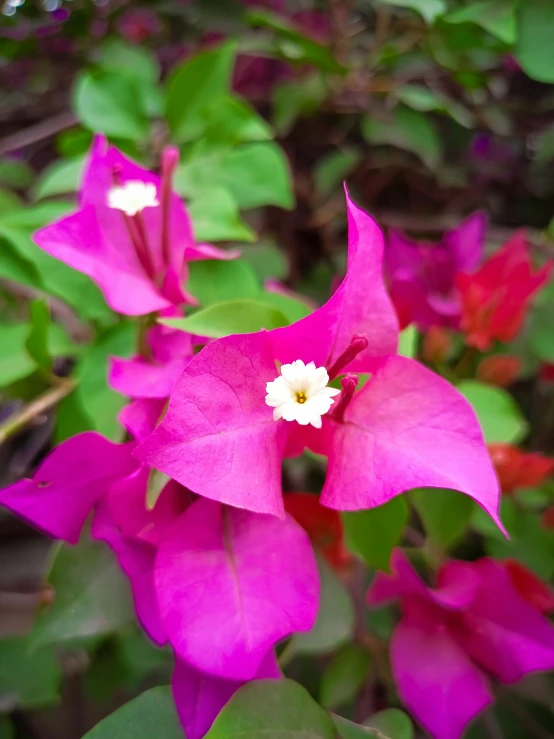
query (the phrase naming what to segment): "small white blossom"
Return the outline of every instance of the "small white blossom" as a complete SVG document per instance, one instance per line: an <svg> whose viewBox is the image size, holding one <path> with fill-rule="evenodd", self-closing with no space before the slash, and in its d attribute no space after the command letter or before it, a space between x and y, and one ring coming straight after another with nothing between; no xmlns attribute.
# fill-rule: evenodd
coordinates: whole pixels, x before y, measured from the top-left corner
<svg viewBox="0 0 554 739"><path fill-rule="evenodd" d="M145 182L138 180L130 180L119 186L115 186L108 191L107 196L107 204L111 208L123 211L129 216L134 216L145 208L160 205L157 199L156 186L152 183Z"/></svg>
<svg viewBox="0 0 554 739"><path fill-rule="evenodd" d="M316 368L314 361L306 364L301 360L297 360L289 364L281 365L281 375L271 382L267 382L265 403L274 408L273 415L274 420L282 419L289 421L296 421L302 425L310 424L318 429L322 427L322 416L328 412L334 402L333 397L339 394L340 390L328 387L329 377L325 367Z"/></svg>

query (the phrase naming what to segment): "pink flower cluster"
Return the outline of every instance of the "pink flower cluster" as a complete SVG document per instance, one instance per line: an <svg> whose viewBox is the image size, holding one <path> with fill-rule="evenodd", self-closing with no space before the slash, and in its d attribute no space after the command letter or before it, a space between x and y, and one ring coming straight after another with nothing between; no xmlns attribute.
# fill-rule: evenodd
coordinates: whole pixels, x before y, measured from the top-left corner
<svg viewBox="0 0 554 739"><path fill-rule="evenodd" d="M347 195L348 265L346 277L328 302L305 318L285 328L206 341L153 323L133 359L113 358L108 383L131 400L119 417L131 440L118 445L91 431L75 436L54 449L32 477L0 491L0 502L53 537L75 544L92 513L91 535L110 544L130 582L139 620L155 644L169 644L175 653L174 696L188 739L200 739L233 692L246 681L260 677L280 678L274 646L292 633L311 629L318 611L319 579L309 535L284 509L281 479L282 460L310 449L329 459L320 503L334 510L360 510L380 505L407 490L421 486L457 489L472 497L498 523L499 486L476 417L466 400L447 382L413 360L397 355L398 323L382 279L383 237L374 221ZM178 154L171 148L164 153L161 178L143 169L98 138L93 145L77 212L37 232L36 243L53 256L90 276L100 286L111 308L127 316L177 315L195 299L185 290L188 260L236 256L195 242L190 221L171 184ZM491 699L483 672L469 663L478 651L487 670L508 679L548 665L551 636L542 620L534 620L546 643L539 659L526 659L501 674L491 667L499 653L494 632L476 633L461 646L449 636L492 606L482 584L490 571L500 594L502 567L492 562L447 565L448 593L428 590L398 554L393 579L380 575L371 592L374 603L389 595L402 596L406 612L393 643L393 660L405 702L439 739L456 738L465 720ZM430 720L423 706L441 699L441 687L432 682L425 640L426 635L458 660L452 687L468 689L467 708L449 726L442 712ZM449 669L446 659L432 664L432 672ZM519 602L512 619L528 618ZM207 343L198 353L192 350L197 343Z"/></svg>

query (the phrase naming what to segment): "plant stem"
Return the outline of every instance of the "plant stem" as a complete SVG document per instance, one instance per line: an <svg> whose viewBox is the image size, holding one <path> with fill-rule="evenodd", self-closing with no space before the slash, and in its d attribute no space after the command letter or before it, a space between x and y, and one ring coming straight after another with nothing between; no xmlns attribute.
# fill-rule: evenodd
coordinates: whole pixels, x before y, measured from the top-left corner
<svg viewBox="0 0 554 739"><path fill-rule="evenodd" d="M0 444L4 443L39 416L47 411L72 392L77 383L71 379L65 379L54 387L49 389L22 408L23 409L0 425Z"/></svg>

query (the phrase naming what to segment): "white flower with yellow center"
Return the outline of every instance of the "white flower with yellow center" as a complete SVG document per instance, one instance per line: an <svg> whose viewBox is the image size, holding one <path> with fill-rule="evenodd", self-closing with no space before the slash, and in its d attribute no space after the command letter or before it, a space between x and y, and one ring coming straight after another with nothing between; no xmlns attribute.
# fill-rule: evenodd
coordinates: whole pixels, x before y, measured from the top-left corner
<svg viewBox="0 0 554 739"><path fill-rule="evenodd" d="M157 197L156 186L152 183L145 182L138 180L129 180L121 185L117 185L111 188L107 194L107 203L110 208L121 210L129 216L134 216L139 212L148 207L154 207L160 205Z"/></svg>
<svg viewBox="0 0 554 739"><path fill-rule="evenodd" d="M266 404L274 409L273 414L274 420L296 421L303 426L310 424L316 428L322 428L322 416L328 412L334 402L333 397L339 394L340 390L327 386L329 382L329 377L325 367L316 368L314 362L305 363L301 360L297 360L289 364L285 364L280 367L281 375L273 381L266 384Z"/></svg>

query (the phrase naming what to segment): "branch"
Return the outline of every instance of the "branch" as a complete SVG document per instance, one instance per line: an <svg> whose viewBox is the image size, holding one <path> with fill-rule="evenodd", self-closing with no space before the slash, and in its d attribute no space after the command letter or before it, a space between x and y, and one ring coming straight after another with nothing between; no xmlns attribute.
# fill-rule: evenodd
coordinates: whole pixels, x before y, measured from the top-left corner
<svg viewBox="0 0 554 739"><path fill-rule="evenodd" d="M65 112L28 127L18 132L0 139L0 155L25 147L51 137L63 130L73 126L79 121L73 112Z"/></svg>
<svg viewBox="0 0 554 739"><path fill-rule="evenodd" d="M0 445L4 443L13 436L32 422L38 417L53 407L73 391L77 384L73 379L64 379L57 385L49 389L25 406L20 411L0 425Z"/></svg>

